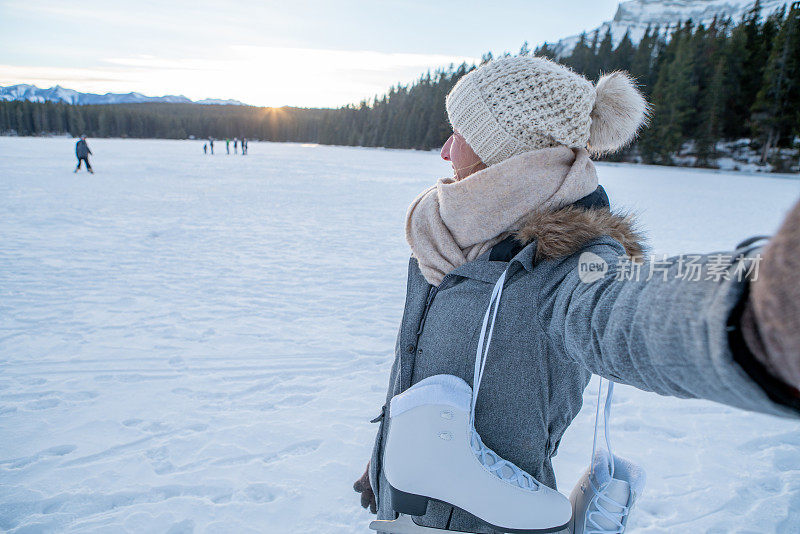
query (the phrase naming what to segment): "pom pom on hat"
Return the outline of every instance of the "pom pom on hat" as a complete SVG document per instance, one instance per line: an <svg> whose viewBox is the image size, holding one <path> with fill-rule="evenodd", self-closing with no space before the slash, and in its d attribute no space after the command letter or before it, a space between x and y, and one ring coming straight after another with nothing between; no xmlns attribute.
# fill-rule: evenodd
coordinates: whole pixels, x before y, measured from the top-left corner
<svg viewBox="0 0 800 534"><path fill-rule="evenodd" d="M651 109L641 92L636 88L635 81L625 72L617 71L603 76L597 81L595 102L591 114L591 122L588 149L594 154L600 154L617 151L631 142L636 136L638 132L647 122L651 113Z"/></svg>

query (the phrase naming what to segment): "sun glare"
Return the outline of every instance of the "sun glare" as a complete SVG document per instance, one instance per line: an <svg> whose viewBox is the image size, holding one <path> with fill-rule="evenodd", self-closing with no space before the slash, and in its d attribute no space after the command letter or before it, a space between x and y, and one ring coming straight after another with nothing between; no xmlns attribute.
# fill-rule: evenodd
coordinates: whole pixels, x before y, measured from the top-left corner
<svg viewBox="0 0 800 534"><path fill-rule="evenodd" d="M257 106L334 107L357 102L385 92L393 84L411 82L422 72L453 63L474 63L478 58L429 54L385 53L380 52L270 47L236 45L198 57L169 58L144 55L105 58L101 67L81 68L19 67L0 64L0 85L24 82L46 87L57 85L84 92L138 92L153 96L181 94L195 100L207 98L230 98Z"/></svg>

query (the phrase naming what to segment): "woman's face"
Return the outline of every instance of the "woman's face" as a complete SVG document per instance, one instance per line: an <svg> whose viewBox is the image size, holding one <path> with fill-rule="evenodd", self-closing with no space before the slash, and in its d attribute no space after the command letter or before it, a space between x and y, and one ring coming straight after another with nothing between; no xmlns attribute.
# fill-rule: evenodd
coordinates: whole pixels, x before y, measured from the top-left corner
<svg viewBox="0 0 800 534"><path fill-rule="evenodd" d="M461 180L478 171L486 168L486 166L475 153L463 137L455 130L441 149L441 157L446 161L450 162L454 170L454 177L456 181Z"/></svg>

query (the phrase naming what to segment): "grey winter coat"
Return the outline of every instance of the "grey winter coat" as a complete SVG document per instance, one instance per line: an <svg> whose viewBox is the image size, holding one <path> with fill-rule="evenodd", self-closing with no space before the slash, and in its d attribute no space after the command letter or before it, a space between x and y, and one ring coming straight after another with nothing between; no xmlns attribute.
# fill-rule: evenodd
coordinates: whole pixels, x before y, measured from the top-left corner
<svg viewBox="0 0 800 534"><path fill-rule="evenodd" d="M487 446L553 488L557 487L551 461L568 426L581 408L583 392L592 373L648 391L684 398L703 398L748 410L793 417L797 412L774 402L735 362L728 341L727 319L746 290L747 280L736 270L752 266L759 248L740 249L721 257L709 254L692 258L692 264L701 266L699 281L680 279L688 265L680 257L641 265L639 281L625 278L632 266L623 256L639 256L642 249L630 218L612 213L605 205L588 209L572 206L550 213L538 213L529 218L516 237L525 246L508 261L495 261L494 250L450 272L436 289L425 281L413 256L409 263L406 301L390 378L387 401L420 380L436 374L455 374L470 383L480 326L493 286L503 271L509 267L476 411L476 428ZM466 512L431 500L421 525L475 532L492 532ZM370 481L377 499L379 520L395 518L388 487L382 471L382 446L388 426L382 418L370 465ZM586 284L580 279L579 268L604 263L609 267L604 277ZM647 280L652 266L654 275Z"/></svg>

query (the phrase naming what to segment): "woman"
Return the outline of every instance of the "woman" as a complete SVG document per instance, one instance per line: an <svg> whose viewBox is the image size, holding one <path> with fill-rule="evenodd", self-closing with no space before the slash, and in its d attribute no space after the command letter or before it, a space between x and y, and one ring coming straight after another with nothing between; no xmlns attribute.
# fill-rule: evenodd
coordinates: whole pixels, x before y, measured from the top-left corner
<svg viewBox="0 0 800 534"><path fill-rule="evenodd" d="M703 398L754 411L796 417L799 405L796 386L800 383L800 285L797 281L800 204L765 250L751 246L736 249L721 267L718 256L706 255L694 261L700 279L687 279L680 256L661 263L656 276L629 277L644 247L630 217L612 212L588 155L616 151L632 140L647 118L647 104L628 76L618 72L601 77L596 86L568 69L542 58L517 57L499 59L465 75L447 96L447 114L455 131L442 149L442 157L453 164L454 175L423 192L408 209L405 233L411 249L405 307L386 401L432 375L451 374L471 383L481 322L496 280L508 270L475 414L475 427L487 446L549 487L557 486L551 464L563 433L581 408L582 394L592 373L648 391L685 398ZM387 425L382 420L368 472L355 484L363 503L385 520L396 517L381 464ZM492 532L487 526L463 510L432 500L418 524L468 532Z"/></svg>

